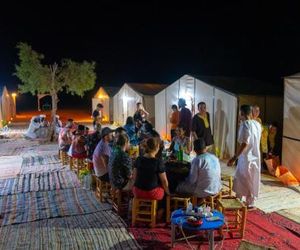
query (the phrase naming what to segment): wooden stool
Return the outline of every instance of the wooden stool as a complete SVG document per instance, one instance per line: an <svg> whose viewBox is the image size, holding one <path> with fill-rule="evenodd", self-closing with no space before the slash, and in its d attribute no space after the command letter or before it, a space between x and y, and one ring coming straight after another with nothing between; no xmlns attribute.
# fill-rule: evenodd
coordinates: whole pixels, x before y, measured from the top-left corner
<svg viewBox="0 0 300 250"><path fill-rule="evenodd" d="M136 221L146 222L150 222L150 226L153 228L156 224L157 204L157 200L141 199L135 198L134 196L133 200L132 209L132 225L134 228Z"/></svg>
<svg viewBox="0 0 300 250"><path fill-rule="evenodd" d="M222 195L221 196L221 192L214 195L203 198L199 198L194 196L192 199L193 206L196 206L204 204L211 207L211 209L214 209L216 207L217 203L217 201L221 199Z"/></svg>
<svg viewBox="0 0 300 250"><path fill-rule="evenodd" d="M110 195L111 187L110 183L108 182L101 181L97 176L96 178L96 189L95 193L96 197L101 201L99 202L104 202L104 193L108 194L108 196Z"/></svg>
<svg viewBox="0 0 300 250"><path fill-rule="evenodd" d="M166 222L169 223L170 223L171 212L177 209L181 208L186 209L191 198L189 197L170 196L169 197L169 194L166 198Z"/></svg>
<svg viewBox="0 0 300 250"><path fill-rule="evenodd" d="M76 158L72 157L73 164L73 168L74 172L78 175L76 176L79 176L79 172L80 170L85 168L85 158Z"/></svg>
<svg viewBox="0 0 300 250"><path fill-rule="evenodd" d="M73 170L74 165L73 161L73 157L69 156L69 164L70 170Z"/></svg>
<svg viewBox="0 0 300 250"><path fill-rule="evenodd" d="M66 154L68 153L62 150L60 150L60 160L62 163L62 165L67 165L69 162L69 156Z"/></svg>
<svg viewBox="0 0 300 250"><path fill-rule="evenodd" d="M233 177L228 175L221 175L222 185L223 186L221 191L222 193L222 197L233 197Z"/></svg>
<svg viewBox="0 0 300 250"><path fill-rule="evenodd" d="M113 189L111 193L112 193L112 208L119 216L124 217L128 215L128 213L129 203L132 197L133 196L131 191L127 191L118 189Z"/></svg>
<svg viewBox="0 0 300 250"><path fill-rule="evenodd" d="M243 203L236 198L226 198L228 199L224 199L218 200L218 210L219 210L223 213L227 223L228 228L230 232L237 231L240 233L242 239L244 237L244 233L246 224L247 208ZM228 227L232 225L234 227ZM234 217L234 219L230 218Z"/></svg>

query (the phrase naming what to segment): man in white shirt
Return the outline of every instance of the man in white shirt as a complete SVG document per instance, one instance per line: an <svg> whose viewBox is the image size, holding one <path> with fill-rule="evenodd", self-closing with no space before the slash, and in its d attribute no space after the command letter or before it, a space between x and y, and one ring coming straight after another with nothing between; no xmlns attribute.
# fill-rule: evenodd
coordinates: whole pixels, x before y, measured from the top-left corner
<svg viewBox="0 0 300 250"><path fill-rule="evenodd" d="M254 206L254 201L258 196L260 184L260 170L261 166L260 147L260 143L262 128L258 121L253 120L251 115L252 111L251 106L247 105L242 105L240 109L240 116L241 122L238 135L238 142L240 145L235 156L230 159L227 165L231 167L238 158L237 166L234 178L233 189L237 197L241 199L246 198L246 205L250 208Z"/></svg>
<svg viewBox="0 0 300 250"><path fill-rule="evenodd" d="M187 194L195 196L199 198L203 198L217 194L221 189L222 186L221 181L221 171L220 164L218 158L214 155L207 152L206 144L203 138L200 138L194 141L194 150L197 155L193 160L191 164L191 169L188 177L184 182L179 184L176 190L176 193L183 194Z"/></svg>

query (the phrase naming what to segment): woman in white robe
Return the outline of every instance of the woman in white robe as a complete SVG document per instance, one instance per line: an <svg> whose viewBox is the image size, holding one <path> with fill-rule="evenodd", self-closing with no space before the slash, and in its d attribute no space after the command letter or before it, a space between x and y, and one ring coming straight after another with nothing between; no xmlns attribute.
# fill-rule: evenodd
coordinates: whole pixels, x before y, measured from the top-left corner
<svg viewBox="0 0 300 250"><path fill-rule="evenodd" d="M238 161L234 179L233 189L237 197L243 199L245 196L246 200L246 205L253 208L255 200L258 196L260 184L260 174L261 162L260 151L261 125L256 121L251 119L251 106L247 105L242 105L240 110L241 122L238 135L238 141L240 145L238 150L235 156L229 160L228 165L231 167L238 158Z"/></svg>

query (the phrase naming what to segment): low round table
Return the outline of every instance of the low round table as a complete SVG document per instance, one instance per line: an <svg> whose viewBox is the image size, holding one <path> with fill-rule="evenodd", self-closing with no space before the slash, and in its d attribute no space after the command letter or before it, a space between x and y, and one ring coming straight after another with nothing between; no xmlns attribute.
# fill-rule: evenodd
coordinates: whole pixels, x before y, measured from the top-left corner
<svg viewBox="0 0 300 250"><path fill-rule="evenodd" d="M185 240L186 240L189 245L188 239L191 238L195 237L198 235L194 235L186 237L183 231L184 230L199 232L200 231L208 231L209 249L214 249L214 230L220 229L224 224L224 216L221 212L214 210L213 212L213 216L217 216L221 219L214 221L208 221L207 218L203 217L202 219L203 223L199 226L192 226L188 224L187 219L190 215L186 215L184 210L180 209L173 211L171 218L171 242L172 248L176 241ZM175 231L176 227L180 227L182 230L184 238L175 239Z"/></svg>

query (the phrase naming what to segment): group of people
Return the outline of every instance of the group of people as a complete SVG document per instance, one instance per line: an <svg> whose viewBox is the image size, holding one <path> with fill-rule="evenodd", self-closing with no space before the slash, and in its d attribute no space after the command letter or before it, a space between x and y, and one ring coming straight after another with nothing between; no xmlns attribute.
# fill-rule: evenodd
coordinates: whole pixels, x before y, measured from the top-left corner
<svg viewBox="0 0 300 250"><path fill-rule="evenodd" d="M46 117L47 116L42 114L40 115L34 116L32 117L28 128L25 134L25 137L29 139L47 138L49 136L50 128L50 124L47 120ZM61 118L57 115L56 114L55 121L55 134L57 135L59 134L61 129L62 129L62 123L59 118Z"/></svg>
<svg viewBox="0 0 300 250"><path fill-rule="evenodd" d="M103 181L110 182L114 189L132 190L135 197L140 198L161 200L158 215L163 213L165 195L170 195L168 179L163 158L163 151L167 150L175 155L181 149L187 155L194 151L197 155L192 161L188 177L176 187L176 193L181 194L195 196L202 198L217 194L221 189L221 170L219 160L213 153L213 138L210 126L210 116L203 101L198 104L198 112L193 118L191 112L187 107L184 99L179 99L178 106L174 104L172 108L173 112L170 118L171 126L172 141L168 149L164 149L164 143L159 134L147 119L148 113L141 103L137 103L136 113L126 119L126 124L114 130L108 127L102 127L97 116L101 113L102 106L98 105L97 110L93 112L94 122L94 132L90 134L87 127L81 125L75 126L73 120L68 120L67 125L59 132L59 148L67 152L73 157L81 157L88 158L93 164L95 175ZM234 179L234 190L238 198L244 198L247 205L251 207L258 195L260 179L261 155L260 147L261 143L262 127L253 114L256 110L248 105L242 105L240 109L240 123L238 137L239 146L236 153L228 162L228 166L232 166L237 162L237 167ZM133 155L129 153L131 147L139 147L138 154Z"/></svg>

